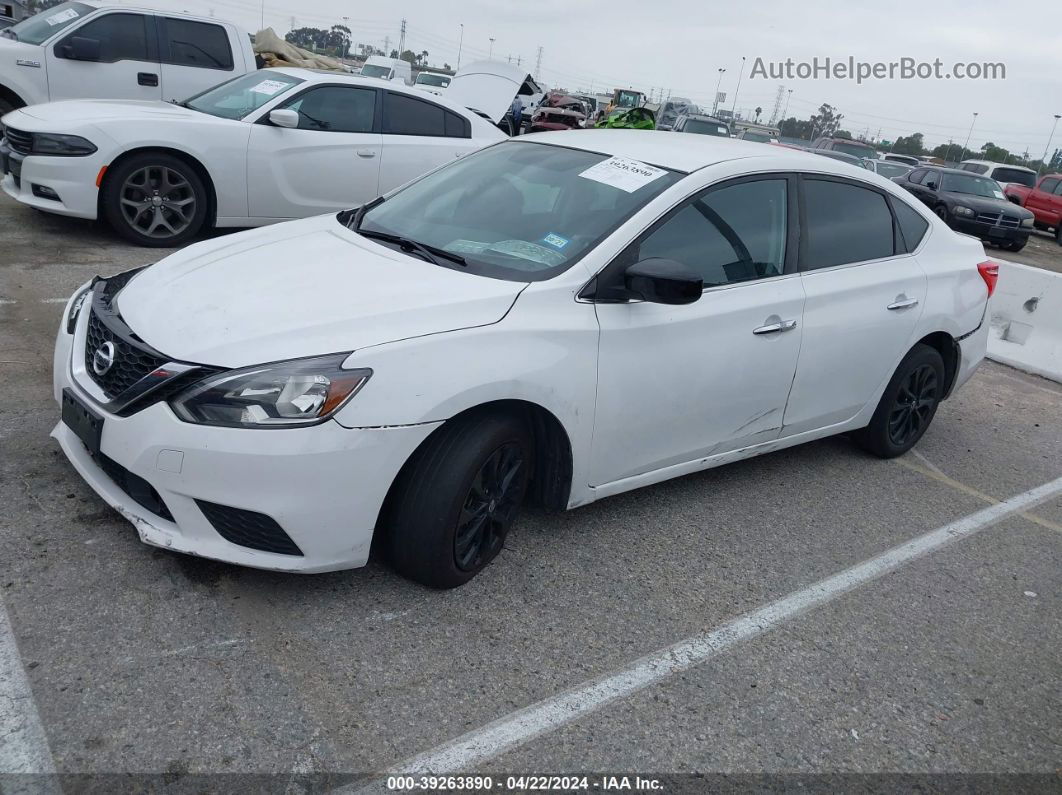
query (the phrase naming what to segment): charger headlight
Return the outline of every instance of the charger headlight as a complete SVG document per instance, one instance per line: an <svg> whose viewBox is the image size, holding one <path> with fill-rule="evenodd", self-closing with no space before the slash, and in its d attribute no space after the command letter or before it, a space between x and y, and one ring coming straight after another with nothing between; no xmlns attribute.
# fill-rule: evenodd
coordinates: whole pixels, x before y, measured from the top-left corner
<svg viewBox="0 0 1062 795"><path fill-rule="evenodd" d="M216 426L246 428L282 428L312 425L328 419L358 392L373 374L369 368L343 369L342 365L350 353L342 353L325 356L285 361L213 374L171 399L170 406L181 419L193 423Z"/></svg>
<svg viewBox="0 0 1062 795"><path fill-rule="evenodd" d="M33 133L33 139L32 154L50 156L86 156L97 152L97 147L91 142L81 136L50 133Z"/></svg>

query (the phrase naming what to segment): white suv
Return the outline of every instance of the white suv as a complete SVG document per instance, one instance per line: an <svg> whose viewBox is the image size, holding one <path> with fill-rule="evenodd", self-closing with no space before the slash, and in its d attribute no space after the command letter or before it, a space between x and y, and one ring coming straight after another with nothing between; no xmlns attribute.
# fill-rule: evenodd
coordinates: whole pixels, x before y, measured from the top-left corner
<svg viewBox="0 0 1062 795"><path fill-rule="evenodd" d="M962 162L960 168L995 180L1004 190L1009 184L1014 183L1028 187L1035 187L1037 176L1036 171L1024 167L991 161L970 159Z"/></svg>

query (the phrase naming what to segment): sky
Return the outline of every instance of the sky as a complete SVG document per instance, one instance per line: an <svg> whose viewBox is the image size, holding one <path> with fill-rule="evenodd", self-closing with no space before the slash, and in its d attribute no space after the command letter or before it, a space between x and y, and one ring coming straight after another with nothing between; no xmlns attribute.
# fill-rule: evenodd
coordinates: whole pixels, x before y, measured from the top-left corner
<svg viewBox="0 0 1062 795"><path fill-rule="evenodd" d="M406 48L429 52L429 63L456 66L463 25L462 63L487 57L520 59L534 71L538 48L542 46L540 80L551 87L605 91L622 86L686 97L710 109L721 67L725 107L732 107L743 56L746 60L736 106L748 115L759 105L769 119L780 83L789 102L788 115L805 119L826 101L845 116L841 126L854 134L892 140L896 137L922 131L928 148L952 140L976 150L988 141L1034 158L1042 156L1057 113L1062 115L1062 4L1055 0L1025 0L1015 5L986 0L895 5L815 0L724 2L706 0L538 0L534 2L488 2L484 0L403 0L399 2L354 3L350 0L264 0L265 23L282 35L292 27L347 24L355 41L397 47L402 16L407 20ZM815 58L888 63L906 57L928 62L939 58L948 72L955 63L1005 63L1005 80L906 80L768 79L750 77L754 62L809 61ZM261 26L263 0L148 0L148 4L231 19L253 32ZM1060 124L1051 149L1062 147L1062 128Z"/></svg>

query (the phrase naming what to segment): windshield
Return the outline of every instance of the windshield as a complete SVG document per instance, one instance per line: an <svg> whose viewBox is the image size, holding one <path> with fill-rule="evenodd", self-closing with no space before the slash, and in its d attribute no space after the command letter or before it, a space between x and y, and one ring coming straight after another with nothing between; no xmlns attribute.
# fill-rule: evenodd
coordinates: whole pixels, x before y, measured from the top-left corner
<svg viewBox="0 0 1062 795"><path fill-rule="evenodd" d="M449 76L434 74L421 73L416 80L417 85L427 85L435 87L440 87L444 88L448 86L451 80Z"/></svg>
<svg viewBox="0 0 1062 795"><path fill-rule="evenodd" d="M877 173L890 178L894 177L901 176L911 170L911 166L896 162L884 161L876 161L876 169Z"/></svg>
<svg viewBox="0 0 1062 795"><path fill-rule="evenodd" d="M724 125L714 122L705 121L691 118L687 120L682 132L711 135L716 136L729 137L729 129Z"/></svg>
<svg viewBox="0 0 1062 795"><path fill-rule="evenodd" d="M1005 199L1004 195L998 183L990 179L973 175L945 173L942 179L941 191L972 195L988 198Z"/></svg>
<svg viewBox="0 0 1062 795"><path fill-rule="evenodd" d="M549 278L569 268L643 205L681 178L681 174L636 162L558 146L519 142L499 144L464 158L413 183L363 215L360 231L395 235L463 257L468 265L444 264L485 276L516 281L535 281Z"/></svg>
<svg viewBox="0 0 1062 795"><path fill-rule="evenodd" d="M839 142L832 143L832 150L842 152L858 158L877 158L877 152L873 148L853 143L852 144Z"/></svg>
<svg viewBox="0 0 1062 795"><path fill-rule="evenodd" d="M743 140L768 143L774 140L768 135L763 133L751 132L747 132L742 136Z"/></svg>
<svg viewBox="0 0 1062 795"><path fill-rule="evenodd" d="M242 119L276 97L286 92L303 81L302 79L271 70L262 70L237 77L193 97L182 104L188 108L219 117L237 120Z"/></svg>
<svg viewBox="0 0 1062 795"><path fill-rule="evenodd" d="M992 176L997 182L1015 183L1030 187L1034 187L1036 180L1036 173L1019 169L1007 168L997 168L992 172Z"/></svg>
<svg viewBox="0 0 1062 795"><path fill-rule="evenodd" d="M361 75L367 77L382 78L386 79L390 77L391 67L389 66L375 65L367 65L362 68Z"/></svg>
<svg viewBox="0 0 1062 795"><path fill-rule="evenodd" d="M81 18L95 10L93 7L79 2L65 2L48 10L26 19L4 31L3 35L25 43L38 45L56 33L68 27Z"/></svg>

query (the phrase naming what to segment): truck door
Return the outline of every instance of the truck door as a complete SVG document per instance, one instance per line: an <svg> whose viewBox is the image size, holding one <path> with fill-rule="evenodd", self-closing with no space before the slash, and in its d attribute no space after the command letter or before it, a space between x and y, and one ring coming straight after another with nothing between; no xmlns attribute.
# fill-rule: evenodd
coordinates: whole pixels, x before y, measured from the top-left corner
<svg viewBox="0 0 1062 795"><path fill-rule="evenodd" d="M69 31L46 51L50 100L55 101L68 99L99 98L146 100L161 100L160 69L154 17L137 12L109 11L90 18L83 24Z"/></svg>

